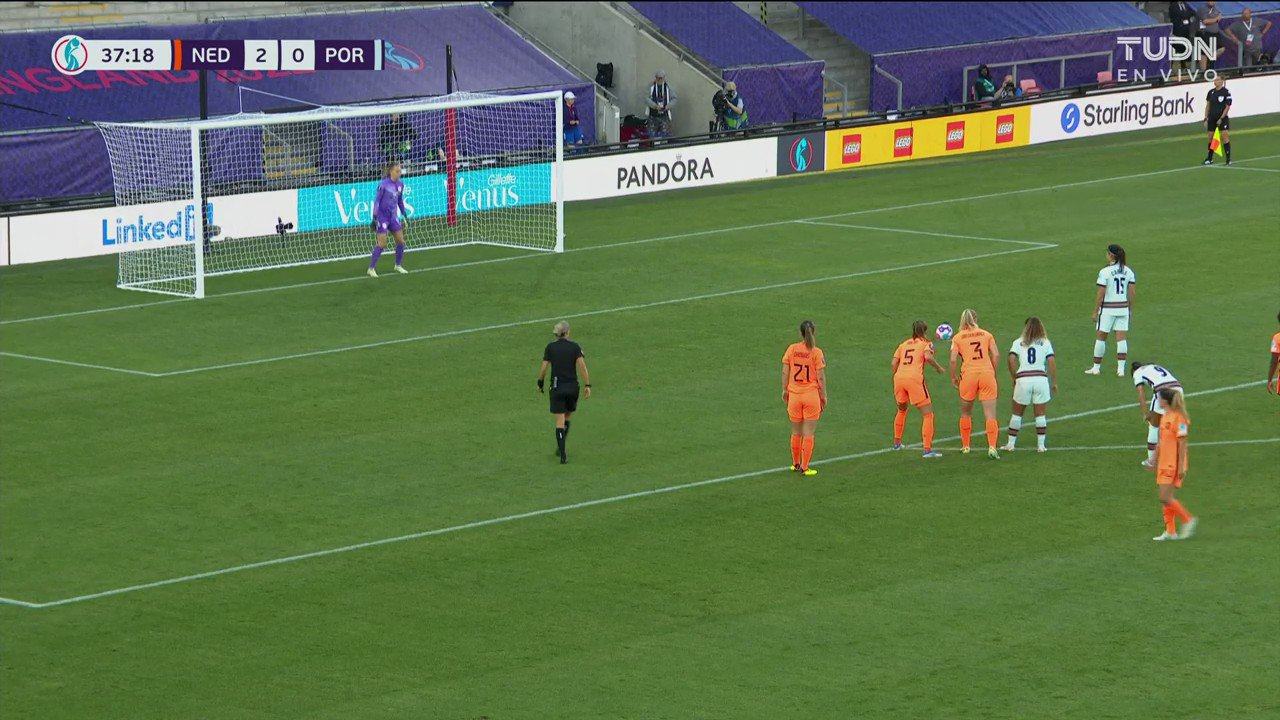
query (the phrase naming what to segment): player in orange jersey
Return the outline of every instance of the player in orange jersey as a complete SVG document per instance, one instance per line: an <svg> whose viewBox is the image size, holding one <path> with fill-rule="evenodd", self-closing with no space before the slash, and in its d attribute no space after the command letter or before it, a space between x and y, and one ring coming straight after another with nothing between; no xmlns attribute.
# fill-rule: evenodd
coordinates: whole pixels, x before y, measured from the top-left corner
<svg viewBox="0 0 1280 720"><path fill-rule="evenodd" d="M1158 392L1158 401L1164 413L1161 417L1156 463L1151 467L1155 471L1165 524L1165 531L1152 540L1161 541L1189 538L1194 532L1199 519L1190 515L1174 495L1174 490L1182 487L1187 471L1187 441L1189 422L1183 393L1176 389L1167 388ZM1179 520L1183 523L1181 532L1177 531L1176 525Z"/></svg>
<svg viewBox="0 0 1280 720"><path fill-rule="evenodd" d="M901 441L908 412L908 404L916 405L923 417L922 423L923 458L941 457L941 453L931 450L934 431L934 415L930 397L923 373L925 365L931 365L939 374L944 371L934 358L933 344L927 338L928 326L923 320L913 322L912 337L900 344L894 354L892 362L894 394L897 405L897 412L894 423L894 451L903 449Z"/></svg>
<svg viewBox="0 0 1280 720"><path fill-rule="evenodd" d="M953 385L958 388L961 400L960 430L963 454L969 454L972 428L972 407L975 399L981 401L984 415L989 458L1000 459L997 447L999 425L996 415L996 404L998 393L996 366L998 359L993 335L978 326L976 312L971 309L966 309L962 312L960 329L952 339L950 358L950 369ZM957 358L963 358L962 374L956 375Z"/></svg>
<svg viewBox="0 0 1280 720"><path fill-rule="evenodd" d="M793 464L792 470L807 476L817 475L817 470L809 467L814 445L814 433L821 414L827 402L827 391L825 377L825 358L822 350L815 345L815 325L811 320L804 320L799 327L803 340L788 347L783 358L782 382L783 386L782 398L787 407L792 426L791 447Z"/></svg>
<svg viewBox="0 0 1280 720"><path fill-rule="evenodd" d="M1280 364L1280 332L1277 332L1272 339L1270 351L1271 351L1271 359L1270 366L1267 377L1267 384L1268 392L1280 394ZM1280 321L1280 314L1277 314L1277 320Z"/></svg>

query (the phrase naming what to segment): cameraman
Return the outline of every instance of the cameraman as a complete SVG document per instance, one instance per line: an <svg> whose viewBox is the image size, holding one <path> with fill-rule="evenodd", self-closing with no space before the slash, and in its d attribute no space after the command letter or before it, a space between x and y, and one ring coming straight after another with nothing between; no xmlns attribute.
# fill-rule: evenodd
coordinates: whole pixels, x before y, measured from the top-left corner
<svg viewBox="0 0 1280 720"><path fill-rule="evenodd" d="M1015 83L1011 74L1007 74L1000 88L995 95L996 100L1010 99L1022 96L1023 92L1021 88Z"/></svg>
<svg viewBox="0 0 1280 720"><path fill-rule="evenodd" d="M737 92L736 82L728 81L724 87L724 110L723 114L724 126L726 130L737 130L746 127L748 118L743 98Z"/></svg>

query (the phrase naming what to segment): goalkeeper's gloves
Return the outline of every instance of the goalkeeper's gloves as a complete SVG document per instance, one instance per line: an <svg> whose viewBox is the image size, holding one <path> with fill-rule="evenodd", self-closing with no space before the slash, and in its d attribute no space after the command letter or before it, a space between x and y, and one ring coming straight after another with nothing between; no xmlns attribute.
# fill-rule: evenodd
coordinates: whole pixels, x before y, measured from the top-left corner
<svg viewBox="0 0 1280 720"><path fill-rule="evenodd" d="M538 390L540 393L544 392L544 388L545 382L543 378L539 378L536 383Z"/></svg>

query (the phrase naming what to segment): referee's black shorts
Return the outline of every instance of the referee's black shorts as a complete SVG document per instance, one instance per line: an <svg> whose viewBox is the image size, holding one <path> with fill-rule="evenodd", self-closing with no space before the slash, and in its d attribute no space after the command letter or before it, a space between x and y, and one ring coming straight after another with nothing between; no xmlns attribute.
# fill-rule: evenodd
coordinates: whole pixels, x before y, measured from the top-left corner
<svg viewBox="0 0 1280 720"><path fill-rule="evenodd" d="M1221 130L1228 131L1230 130L1230 116L1221 119L1221 125L1218 126L1218 121L1221 116L1210 116L1207 122L1210 133L1216 125L1221 128Z"/></svg>
<svg viewBox="0 0 1280 720"><path fill-rule="evenodd" d="M576 412L579 395L579 385L575 384L563 384L551 389L549 397L550 401L550 412L554 414L571 413Z"/></svg>

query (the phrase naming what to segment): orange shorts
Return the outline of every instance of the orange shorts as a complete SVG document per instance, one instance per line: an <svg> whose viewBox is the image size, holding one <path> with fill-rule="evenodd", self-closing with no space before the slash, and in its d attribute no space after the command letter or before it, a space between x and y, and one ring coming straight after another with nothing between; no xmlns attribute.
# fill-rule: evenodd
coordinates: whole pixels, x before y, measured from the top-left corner
<svg viewBox="0 0 1280 720"><path fill-rule="evenodd" d="M804 420L815 420L819 418L822 410L820 396L816 388L800 393L790 393L788 401L788 414L792 422L800 422Z"/></svg>
<svg viewBox="0 0 1280 720"><path fill-rule="evenodd" d="M1183 477L1178 475L1174 467L1159 467L1157 471L1157 485L1167 485L1171 484L1176 488L1181 488L1183 483Z"/></svg>
<svg viewBox="0 0 1280 720"><path fill-rule="evenodd" d="M967 376L961 378L959 389L960 398L967 403L976 399L980 401L993 401L997 399L998 390L997 379L994 374L983 374L979 375Z"/></svg>
<svg viewBox="0 0 1280 720"><path fill-rule="evenodd" d="M917 407L921 407L932 403L924 379L894 377L894 394L895 400L898 404L909 403Z"/></svg>

